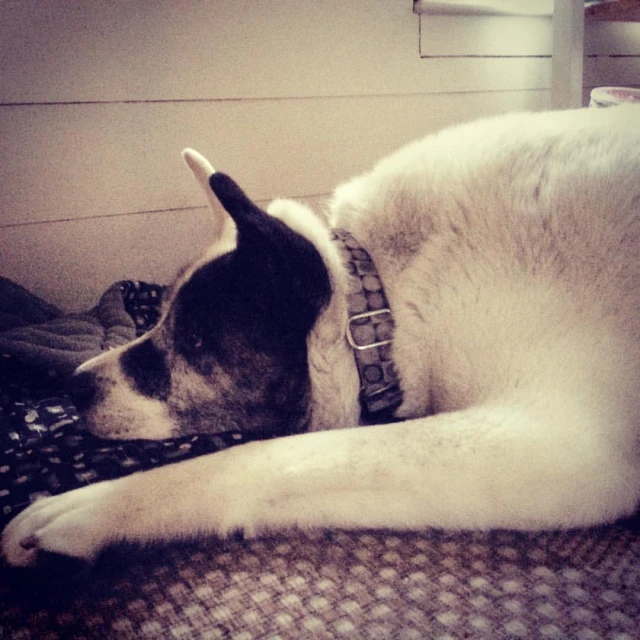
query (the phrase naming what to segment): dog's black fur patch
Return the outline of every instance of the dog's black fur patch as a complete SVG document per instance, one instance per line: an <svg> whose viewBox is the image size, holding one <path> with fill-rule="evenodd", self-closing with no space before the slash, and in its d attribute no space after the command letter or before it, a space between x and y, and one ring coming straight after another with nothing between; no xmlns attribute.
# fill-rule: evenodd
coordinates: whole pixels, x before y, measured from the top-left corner
<svg viewBox="0 0 640 640"><path fill-rule="evenodd" d="M124 352L120 358L120 365L121 369L132 385L139 393L145 396L165 401L169 395L171 384L171 375L165 353L148 338L133 346Z"/></svg>
<svg viewBox="0 0 640 640"><path fill-rule="evenodd" d="M326 266L314 245L280 221L260 210L227 175L215 173L211 179L212 188L238 226L238 240L236 249L215 259L196 270L177 292L170 315L175 351L200 375L209 379L215 387L217 374L223 373L230 384L218 398L209 402L169 401L169 409L179 423L200 432L222 422L228 428L264 430L276 435L301 431L307 425L310 384L308 372L306 339L319 314L330 298L331 288Z"/></svg>
<svg viewBox="0 0 640 640"><path fill-rule="evenodd" d="M120 355L119 367L131 387L144 396L162 401L174 426L174 435L241 430L272 436L291 434L306 430L310 417L310 383L307 353L307 338L321 312L331 299L330 275L315 245L281 221L260 210L227 175L216 173L210 179L211 187L236 224L237 232L236 248L198 267L187 277L184 272L177 280L170 297L171 305L154 334L129 347Z"/></svg>
<svg viewBox="0 0 640 640"><path fill-rule="evenodd" d="M315 246L308 240L294 231L281 221L267 214L254 204L231 178L221 173L214 173L210 178L210 186L236 224L238 235L236 254L240 259L245 278L237 284L248 286L247 293L254 289L266 298L265 303L275 315L285 318L284 322L291 330L298 329L306 334L310 331L319 313L327 303L332 293L327 269ZM256 288L255 278L260 282Z"/></svg>

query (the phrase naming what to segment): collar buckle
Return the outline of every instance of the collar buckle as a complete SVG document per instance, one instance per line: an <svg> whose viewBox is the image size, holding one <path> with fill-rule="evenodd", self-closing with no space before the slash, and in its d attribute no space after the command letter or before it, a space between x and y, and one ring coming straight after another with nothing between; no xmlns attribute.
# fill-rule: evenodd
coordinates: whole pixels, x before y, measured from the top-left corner
<svg viewBox="0 0 640 640"><path fill-rule="evenodd" d="M352 325L362 320L367 320L371 318L379 316L383 314L388 314L391 321L392 317L390 308L383 308L359 313L349 317L348 320L346 334L347 340L350 346L354 349L360 351L392 344L393 340L391 339L385 339L363 344L357 342L353 334L353 330Z"/></svg>

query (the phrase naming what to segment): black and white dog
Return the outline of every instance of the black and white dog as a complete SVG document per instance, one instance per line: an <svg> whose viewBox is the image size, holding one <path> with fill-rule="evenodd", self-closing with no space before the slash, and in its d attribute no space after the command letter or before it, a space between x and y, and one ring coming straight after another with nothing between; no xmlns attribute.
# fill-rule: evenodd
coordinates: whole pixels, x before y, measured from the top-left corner
<svg viewBox="0 0 640 640"><path fill-rule="evenodd" d="M178 276L159 326L137 341L85 363L76 374L77 398L91 432L107 437L161 439L192 432L215 433L233 428L295 435L250 443L214 454L39 500L10 523L2 536L2 553L11 566L33 565L40 550L91 560L109 543L121 540L140 542L291 527L478 528L567 528L611 521L635 511L640 495L640 106L600 110L510 115L449 129L410 145L334 192L328 224L298 203L278 199L263 213L226 175L216 172L197 152L185 151L186 162L208 193L217 225L215 242L207 255Z"/></svg>

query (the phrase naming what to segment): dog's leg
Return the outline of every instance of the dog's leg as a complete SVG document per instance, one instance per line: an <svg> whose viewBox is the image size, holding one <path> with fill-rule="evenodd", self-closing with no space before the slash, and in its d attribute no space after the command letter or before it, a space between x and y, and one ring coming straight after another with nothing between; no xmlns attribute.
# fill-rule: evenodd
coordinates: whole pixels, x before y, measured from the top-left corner
<svg viewBox="0 0 640 640"><path fill-rule="evenodd" d="M306 527L384 527L414 529L425 527L478 528L503 527L527 529L578 526L610 520L633 511L640 492L640 472L633 464L628 443L601 439L603 429L591 429L576 418L552 429L531 424L535 417L512 407L482 407L396 424L308 434L240 446L223 452L88 487L36 502L8 525L2 537L2 551L10 565L33 565L40 549L90 560L111 541L128 540L141 543L210 534L224 535L237 529L252 534L265 528Z"/></svg>

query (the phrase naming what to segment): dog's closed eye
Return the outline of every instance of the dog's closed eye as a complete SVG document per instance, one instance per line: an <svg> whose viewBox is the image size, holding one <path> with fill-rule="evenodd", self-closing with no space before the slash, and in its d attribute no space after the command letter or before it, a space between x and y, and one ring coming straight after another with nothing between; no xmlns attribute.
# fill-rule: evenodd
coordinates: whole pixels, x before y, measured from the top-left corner
<svg viewBox="0 0 640 640"><path fill-rule="evenodd" d="M190 337L189 341L189 345L192 350L196 351L201 349L204 343L203 339L199 334L193 333Z"/></svg>
<svg viewBox="0 0 640 640"><path fill-rule="evenodd" d="M190 332L186 332L179 340L179 346L180 350L189 355L196 354L202 351L204 346L204 339L201 332L195 330Z"/></svg>

